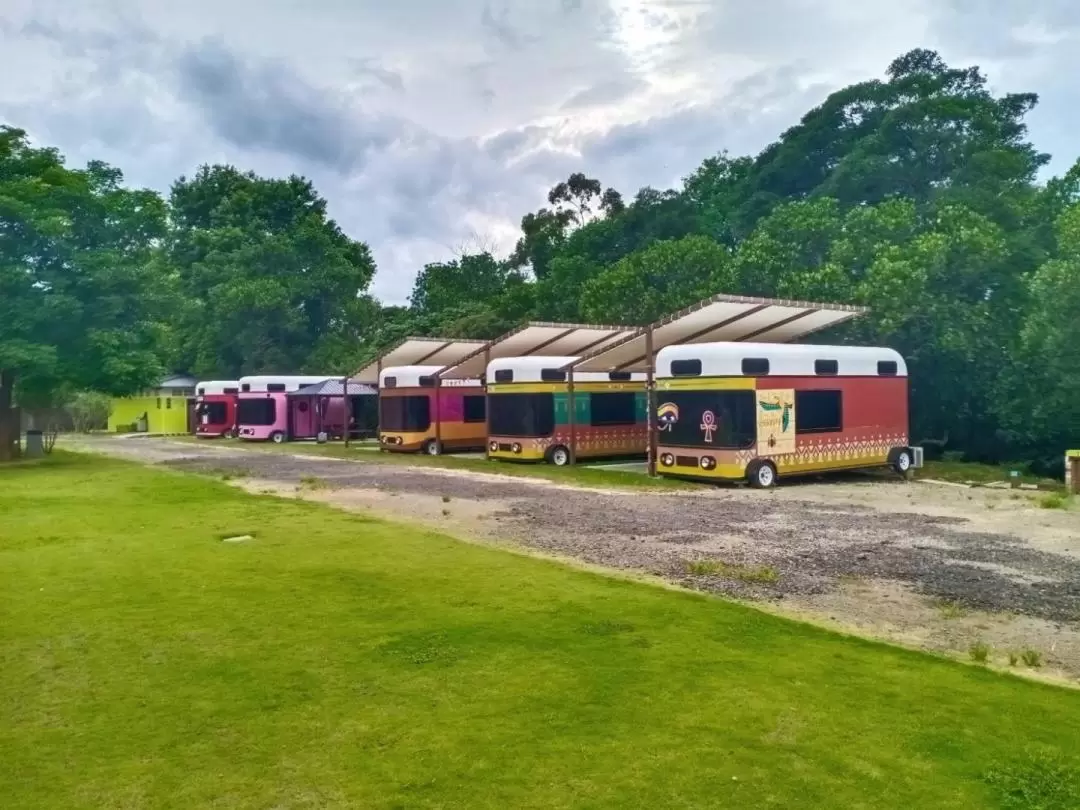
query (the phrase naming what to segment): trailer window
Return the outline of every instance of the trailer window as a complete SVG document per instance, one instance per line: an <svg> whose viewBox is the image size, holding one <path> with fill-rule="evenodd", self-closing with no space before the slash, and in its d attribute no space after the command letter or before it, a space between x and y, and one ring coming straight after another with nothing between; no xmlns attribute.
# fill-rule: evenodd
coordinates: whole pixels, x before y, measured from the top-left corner
<svg viewBox="0 0 1080 810"><path fill-rule="evenodd" d="M418 387L435 387L436 382L434 376L430 375L426 375L418 377Z"/></svg>
<svg viewBox="0 0 1080 810"><path fill-rule="evenodd" d="M699 359L691 359L687 360L673 360L670 365L670 369L672 377L693 376L700 376L702 372L702 361Z"/></svg>
<svg viewBox="0 0 1080 810"><path fill-rule="evenodd" d="M467 423L475 423L484 422L486 418L486 397L482 395L465 396L463 402L463 421Z"/></svg>
<svg viewBox="0 0 1080 810"><path fill-rule="evenodd" d="M240 392L237 387L225 387L224 390L224 394L229 395L234 395Z"/></svg>
<svg viewBox="0 0 1080 810"><path fill-rule="evenodd" d="M269 383L266 387L266 392L276 392L278 393L286 391L286 384L282 383Z"/></svg>
<svg viewBox="0 0 1080 810"><path fill-rule="evenodd" d="M741 365L742 374L748 376L765 376L770 374L770 362L768 358L743 358Z"/></svg>
<svg viewBox="0 0 1080 810"><path fill-rule="evenodd" d="M745 449L753 446L756 440L755 392L747 390L732 391L670 391L660 395L656 417L660 444L667 446L726 449Z"/></svg>
<svg viewBox="0 0 1080 810"><path fill-rule="evenodd" d="M610 381L630 381L632 378L632 373L625 371L612 371L608 373Z"/></svg>
<svg viewBox="0 0 1080 810"><path fill-rule="evenodd" d="M634 392L617 392L615 393L593 393L590 397L591 426L599 426L635 425L637 420L636 396Z"/></svg>
<svg viewBox="0 0 1080 810"><path fill-rule="evenodd" d="M489 430L490 435L510 437L535 438L550 436L554 431L554 397L552 393L523 393L521 394L489 394L488 412Z"/></svg>
<svg viewBox="0 0 1080 810"><path fill-rule="evenodd" d="M250 383L245 383L241 385L241 390L244 392L250 392L251 388L251 387Z"/></svg>
<svg viewBox="0 0 1080 810"><path fill-rule="evenodd" d="M545 382L561 382L566 381L568 372L553 368L545 368L541 370L541 380Z"/></svg>
<svg viewBox="0 0 1080 810"><path fill-rule="evenodd" d="M819 360L815 360L815 375L837 375L839 372L837 360L817 359Z"/></svg>
<svg viewBox="0 0 1080 810"><path fill-rule="evenodd" d="M197 406L197 415L205 418L207 424L211 424L216 425L225 423L227 418L227 408L224 402L204 402Z"/></svg>
<svg viewBox="0 0 1080 810"><path fill-rule="evenodd" d="M273 398L252 398L250 399L240 399L237 406L237 420L240 425L261 426L273 425L276 420L276 404Z"/></svg>
<svg viewBox="0 0 1080 810"><path fill-rule="evenodd" d="M380 429L384 431L424 432L431 426L430 406L430 397L422 395L414 396L396 396L380 398Z"/></svg>
<svg viewBox="0 0 1080 810"><path fill-rule="evenodd" d="M879 361L877 364L877 371L880 376L896 376L898 373L898 365L896 361Z"/></svg>
<svg viewBox="0 0 1080 810"><path fill-rule="evenodd" d="M795 418L797 434L834 432L842 431L842 395L840 391L828 390L824 391L795 391Z"/></svg>

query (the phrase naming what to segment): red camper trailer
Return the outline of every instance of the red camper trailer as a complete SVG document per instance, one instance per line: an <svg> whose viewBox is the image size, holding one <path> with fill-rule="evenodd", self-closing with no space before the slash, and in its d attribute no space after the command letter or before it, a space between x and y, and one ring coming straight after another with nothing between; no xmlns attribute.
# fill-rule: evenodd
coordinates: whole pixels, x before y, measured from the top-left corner
<svg viewBox="0 0 1080 810"><path fill-rule="evenodd" d="M197 383L195 406L196 426L195 435L200 438L219 438L223 436L234 436L236 427L236 407L239 385L239 381L206 381Z"/></svg>

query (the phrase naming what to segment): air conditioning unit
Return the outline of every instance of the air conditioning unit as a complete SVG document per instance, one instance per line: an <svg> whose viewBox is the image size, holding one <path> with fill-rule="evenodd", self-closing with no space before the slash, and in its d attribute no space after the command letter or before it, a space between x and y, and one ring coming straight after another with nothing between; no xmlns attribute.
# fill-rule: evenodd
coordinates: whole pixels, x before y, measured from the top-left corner
<svg viewBox="0 0 1080 810"><path fill-rule="evenodd" d="M924 465L924 448L920 447L912 447L913 455L913 468L922 468Z"/></svg>

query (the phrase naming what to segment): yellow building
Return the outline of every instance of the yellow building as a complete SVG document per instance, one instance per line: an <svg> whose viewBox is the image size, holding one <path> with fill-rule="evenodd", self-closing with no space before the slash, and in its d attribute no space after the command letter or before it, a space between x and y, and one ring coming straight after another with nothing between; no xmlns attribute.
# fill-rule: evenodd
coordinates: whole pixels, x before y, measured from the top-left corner
<svg viewBox="0 0 1080 810"><path fill-rule="evenodd" d="M174 375L161 381L158 386L137 396L113 399L108 424L109 432L139 432L173 434L187 433L191 431L189 419L191 401L194 396L197 380L188 376Z"/></svg>

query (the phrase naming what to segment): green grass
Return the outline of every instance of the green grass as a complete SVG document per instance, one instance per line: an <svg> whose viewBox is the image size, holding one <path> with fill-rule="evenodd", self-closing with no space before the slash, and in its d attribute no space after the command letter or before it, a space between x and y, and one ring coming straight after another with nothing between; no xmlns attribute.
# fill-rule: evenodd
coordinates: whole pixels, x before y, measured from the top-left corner
<svg viewBox="0 0 1080 810"><path fill-rule="evenodd" d="M1064 482L1051 478L1045 478L1033 475L1024 464L1010 465L994 465L952 460L934 460L925 462L924 466L915 472L917 478L926 478L961 483L970 483L981 485L1015 480L1020 483L1037 485L1039 489L1052 490L1064 490ZM1021 474L1015 479L1011 478L1010 473L1015 470Z"/></svg>
<svg viewBox="0 0 1080 810"><path fill-rule="evenodd" d="M281 444L246 442L229 442L228 447L259 452L270 452L343 458L359 462L453 469L517 477L540 478L556 482L596 488L657 489L677 490L707 486L690 481L659 477L652 478L640 473L614 469L598 469L581 465L559 468L547 463L516 463L450 454L434 457L421 454L380 452L373 444L351 444L347 450L342 443L319 444L306 442L296 442ZM192 437L176 437L173 441L190 442L206 442ZM581 464L600 464L604 460L587 460Z"/></svg>
<svg viewBox="0 0 1080 810"><path fill-rule="evenodd" d="M582 571L300 501L250 495L211 478L143 468L118 461L57 453L45 463L0 469L0 807L16 808L694 808L1077 807L1080 701L1077 693L914 652L845 637L730 603ZM233 534L253 534L247 543L221 542Z"/></svg>
<svg viewBox="0 0 1080 810"><path fill-rule="evenodd" d="M749 583L772 584L778 582L780 577L776 569L770 566L747 566L716 560L698 560L687 563L687 572L696 575L710 575Z"/></svg>
<svg viewBox="0 0 1080 810"><path fill-rule="evenodd" d="M1070 502L1070 496L1064 492L1052 492L1040 497L1038 503L1039 507L1045 509L1065 509L1069 508Z"/></svg>

